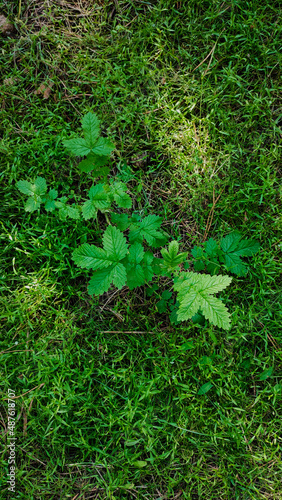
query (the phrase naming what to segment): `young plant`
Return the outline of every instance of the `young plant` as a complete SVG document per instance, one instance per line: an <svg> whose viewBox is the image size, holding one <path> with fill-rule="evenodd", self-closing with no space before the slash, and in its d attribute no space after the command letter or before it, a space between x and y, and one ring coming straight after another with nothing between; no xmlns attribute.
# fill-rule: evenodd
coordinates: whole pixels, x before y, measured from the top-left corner
<svg viewBox="0 0 282 500"><path fill-rule="evenodd" d="M84 137L75 137L62 142L73 155L87 157L78 164L79 171L93 174L95 178L102 177L103 181L93 185L87 193L87 200L70 205L66 196L59 198L56 190L52 189L47 193L46 180L38 176L33 184L26 181L19 181L16 186L24 194L29 196L24 209L29 212L38 211L43 203L47 212L58 210L58 216L64 220L68 218L89 220L97 218L99 210L105 214L108 225L102 236L102 247L85 243L74 249L72 256L74 263L79 267L91 270L93 273L88 285L89 294L98 296L108 291L112 285L120 289L126 285L130 290L151 282L156 275L173 279L173 289L176 294L176 302L173 304L172 291L163 292L161 301L157 304L159 312L165 312L167 300L171 314L173 324L190 319L202 325L205 318L215 325L226 330L230 328L230 314L221 300L214 296L230 285L232 278L217 273L221 266L240 276L245 275L248 269L240 257L253 255L259 248L258 243L243 239L238 233L232 233L218 243L211 238L205 243L204 248L195 246L191 253L194 258L194 271L206 270L211 274L201 274L189 271L188 252L179 252L179 243L175 241L168 242L168 236L161 228L162 219L154 213L142 218L137 214L115 212L114 207L129 210L133 204L125 183L112 178L106 179L109 172L108 162L114 146L109 139L100 136L100 124L96 115L90 112L82 118L82 126ZM159 248L161 257L155 257L154 250Z"/></svg>
<svg viewBox="0 0 282 500"><path fill-rule="evenodd" d="M192 255L195 259L193 263L195 271L202 271L206 269L211 275L217 274L222 265L227 270L240 277L242 276L246 276L248 269L247 265L240 259L243 257L248 257L254 255L259 249L259 242L247 239L242 239L242 236L236 232L232 232L218 243L212 237L201 247L195 246L192 250Z"/></svg>

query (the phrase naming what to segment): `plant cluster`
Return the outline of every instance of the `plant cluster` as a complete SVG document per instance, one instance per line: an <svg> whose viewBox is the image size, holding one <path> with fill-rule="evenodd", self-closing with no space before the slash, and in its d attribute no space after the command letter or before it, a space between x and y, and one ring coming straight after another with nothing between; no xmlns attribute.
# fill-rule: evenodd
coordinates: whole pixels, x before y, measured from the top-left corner
<svg viewBox="0 0 282 500"><path fill-rule="evenodd" d="M82 126L84 137L76 137L63 141L64 145L73 155L86 157L77 165L81 172L92 173L95 178L100 178L100 182L93 184L87 195L88 199L81 203L69 204L66 196L59 198L57 190L53 189L47 190L46 180L40 176L36 178L34 184L24 180L18 182L17 187L23 194L28 195L25 210L31 212L38 210L43 203L47 213L57 209L60 219L70 218L87 220L97 218L99 211L105 214L108 225L102 236L102 247L87 243L83 243L73 251L72 258L77 266L94 271L88 286L89 294L98 296L108 291L112 284L119 289L126 286L131 290L152 281L155 276L173 278L173 290L176 294L176 303L172 299L172 291L164 291L158 307L159 312L166 310L168 300L171 313L171 321L175 323L192 318L195 323L203 323L204 318L208 319L211 323L226 330L230 328L230 314L221 299L214 296L230 285L232 278L218 273L221 268L240 276L246 275L247 267L241 258L250 256L259 250L259 244L255 241L247 240L237 233L231 233L218 243L212 237L201 247L195 246L192 251L194 271L189 270L192 263L187 260L188 253L179 251L179 241L168 241L168 236L161 228L162 219L154 213L142 218L138 213L128 213L133 204L125 183L108 177L109 171L107 164L114 146L108 138L100 137L100 123L96 115L90 112L82 118ZM159 258L153 254L158 248ZM199 274L205 269L209 274ZM128 211L121 214L120 209L124 209ZM155 284L151 290L155 291Z"/></svg>

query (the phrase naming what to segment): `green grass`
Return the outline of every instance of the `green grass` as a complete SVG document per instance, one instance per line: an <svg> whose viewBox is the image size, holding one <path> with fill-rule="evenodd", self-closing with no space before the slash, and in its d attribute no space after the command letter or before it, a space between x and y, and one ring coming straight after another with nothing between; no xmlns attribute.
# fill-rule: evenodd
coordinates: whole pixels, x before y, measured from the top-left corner
<svg viewBox="0 0 282 500"><path fill-rule="evenodd" d="M1 431L3 438L1 461L1 498L40 500L63 499L145 499L238 500L281 499L281 377L282 349L281 320L281 43L280 2L252 1L222 3L213 1L109 2L71 2L44 7L44 2L0 2L0 11L18 26L12 38L1 38L1 144L1 244L0 267L1 289ZM60 142L74 130L79 132L81 116L91 109L101 118L104 131L117 145L112 158L112 174L128 180L136 211L159 214L164 218L163 229L180 241L183 252L202 242L214 197L218 197L209 236L219 239L235 228L248 238L260 240L261 250L251 261L247 278L235 278L223 297L232 313L232 329L227 333L213 326L197 327L190 322L172 326L167 315L157 313L157 296L147 297L143 287L129 294L126 289L94 299L87 294L87 274L72 265L71 249L85 239L96 244L99 236L95 222L59 222L54 215L24 213L23 198L15 187L15 181L44 176L50 187L57 188L61 195L70 188L82 194L93 181L78 174L76 158L70 158ZM16 390L17 484L14 496L7 491L8 453L5 429L7 422L7 388ZM214 384L208 393L199 396L198 389L207 382ZM42 83L51 88L49 97L36 92ZM272 367L272 374L265 379L263 372Z"/></svg>

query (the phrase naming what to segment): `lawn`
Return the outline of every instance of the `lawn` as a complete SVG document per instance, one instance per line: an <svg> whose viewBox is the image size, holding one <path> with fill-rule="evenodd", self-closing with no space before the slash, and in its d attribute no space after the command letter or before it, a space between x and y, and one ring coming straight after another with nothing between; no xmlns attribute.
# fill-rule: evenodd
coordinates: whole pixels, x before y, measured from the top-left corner
<svg viewBox="0 0 282 500"><path fill-rule="evenodd" d="M0 0L0 13L13 23L14 29L0 35L1 181L0 319L1 323L0 361L1 379L1 499L56 500L108 499L281 500L282 455L282 409L281 252L282 248L281 183L281 33L282 3L253 0L105 1L75 0ZM260 250L245 262L250 266L246 277L235 276L222 296L231 314L231 328L226 331L207 322L200 326L189 320L172 325L168 311L160 312L159 302L168 282L162 278L154 279L159 286L155 294L148 293L148 287L112 289L98 297L87 294L88 273L74 265L72 250L83 242L99 244L106 221L102 213L97 220L59 220L54 212L24 212L25 198L15 186L19 180L33 181L39 175L61 195L83 196L93 183L92 175L78 172L79 159L65 150L62 141L81 130L81 118L90 110L101 119L102 133L116 145L111 157L111 177L127 182L135 211L143 216L155 213L163 218L163 228L191 258L191 250L211 237L218 241L235 231L260 243ZM8 398L15 395L15 491L9 491L10 452L9 443ZM200 387L209 382L209 390L201 395Z"/></svg>

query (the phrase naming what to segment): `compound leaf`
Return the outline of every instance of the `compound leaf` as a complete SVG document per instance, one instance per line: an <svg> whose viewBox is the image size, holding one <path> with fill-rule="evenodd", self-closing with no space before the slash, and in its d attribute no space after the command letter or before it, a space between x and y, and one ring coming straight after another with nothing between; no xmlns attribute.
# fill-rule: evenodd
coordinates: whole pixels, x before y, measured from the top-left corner
<svg viewBox="0 0 282 500"><path fill-rule="evenodd" d="M232 278L220 275L216 276L202 275L190 272L180 274L174 285L174 289L179 292L178 294L179 308L177 315L178 320L183 321L191 318L198 312L199 308L207 318L215 325L228 330L230 327L230 316L227 309L221 301L212 295L226 288L231 283Z"/></svg>
<svg viewBox="0 0 282 500"><path fill-rule="evenodd" d="M196 259L201 259L204 255L203 248L201 247L194 246L191 252L193 257Z"/></svg>
<svg viewBox="0 0 282 500"><path fill-rule="evenodd" d="M188 254L187 252L178 254L179 246L178 242L177 241L173 241L169 243L168 250L164 249L161 249L161 251L164 261L162 265L166 270L171 272L172 271L176 269L186 258Z"/></svg>
<svg viewBox="0 0 282 500"><path fill-rule="evenodd" d="M107 193L104 189L104 184L96 184L90 188L88 195L90 199L83 204L82 209L82 213L85 220L89 219L97 216L97 209L104 210L110 206L110 204Z"/></svg>
<svg viewBox="0 0 282 500"><path fill-rule="evenodd" d="M172 259L177 256L177 255L179 251L179 243L175 240L174 240L170 242L168 248L168 252L170 256Z"/></svg>
<svg viewBox="0 0 282 500"><path fill-rule="evenodd" d="M104 185L102 184L97 184L93 186L92 186L89 191L89 197L92 202L98 209L102 210L108 208L110 205L106 191L104 189Z"/></svg>
<svg viewBox="0 0 282 500"><path fill-rule="evenodd" d="M230 329L230 315L227 308L220 300L215 297L211 295L207 295L206 297L202 297L201 304L200 306L204 316L213 324L222 328L226 330Z"/></svg>
<svg viewBox="0 0 282 500"><path fill-rule="evenodd" d="M240 259L240 256L233 252L229 254L225 254L224 258L225 260L225 264L228 271L230 271L240 277L240 276L244 276L248 273L248 268L244 262Z"/></svg>
<svg viewBox="0 0 282 500"><path fill-rule="evenodd" d="M100 133L100 125L99 127L100 122L98 118L94 113L90 112L88 112L82 119L82 127L84 134L85 141L87 145L90 149L92 149L97 141L98 138Z"/></svg>
<svg viewBox="0 0 282 500"><path fill-rule="evenodd" d="M238 244L241 238L242 238L240 234L235 232L231 233L221 240L221 248L223 252L227 253L231 253L235 251Z"/></svg>
<svg viewBox="0 0 282 500"><path fill-rule="evenodd" d="M234 232L224 238L221 242L221 249L223 253L225 263L227 270L229 270L233 273L239 276L243 276L247 274L248 269L245 263L241 259L241 257L246 256L251 256L259 250L259 244L257 241L249 240L242 240L242 236L238 233Z"/></svg>

